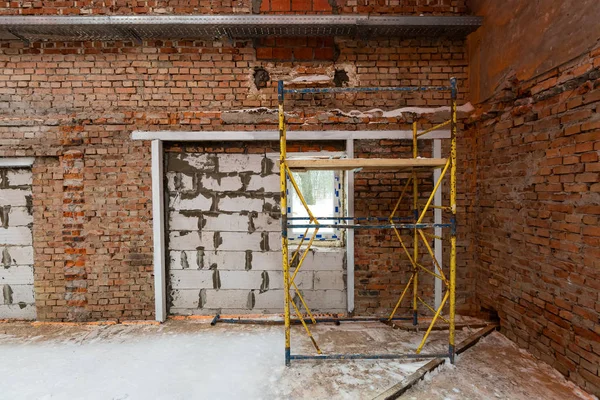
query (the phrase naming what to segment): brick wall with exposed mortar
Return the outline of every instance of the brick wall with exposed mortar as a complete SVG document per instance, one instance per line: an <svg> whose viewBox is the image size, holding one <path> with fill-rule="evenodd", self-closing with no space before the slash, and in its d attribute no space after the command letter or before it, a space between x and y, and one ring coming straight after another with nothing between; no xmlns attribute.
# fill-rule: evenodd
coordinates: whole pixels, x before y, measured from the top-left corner
<svg viewBox="0 0 600 400"><path fill-rule="evenodd" d="M475 167L476 190L471 205L475 211L473 231L477 250L476 286L478 299L483 309L492 309L498 312L504 334L593 394L600 395L600 165L600 48L596 48L529 81L508 80L491 100L479 106L467 133L471 147L468 163Z"/></svg>
<svg viewBox="0 0 600 400"><path fill-rule="evenodd" d="M464 102L468 87L464 41L441 39L376 39L367 41L335 38L336 61L257 60L257 45L252 41L148 41L141 45L125 42L64 43L60 42L31 43L7 42L0 43L0 59L4 74L0 78L1 113L0 152L2 156L37 155L33 171L35 273L36 302L39 319L52 320L90 319L147 319L153 317L153 299L150 160L149 143L130 141L132 130L215 130L276 129L276 80L308 75L327 75L331 86L337 69L346 71L349 86L444 85L452 74L460 80L460 103ZM386 119L379 114L351 116L340 111L400 108L404 106L447 106L447 94L398 95L389 93L371 96L365 94L296 97L288 101L290 129L409 129L410 115ZM374 263L357 272L357 313L385 313L392 299L399 290L397 277L386 290L373 272L388 262ZM380 144L388 157L405 154L406 147L383 141L356 143L357 154L371 155ZM378 187L387 187L386 178L370 177L357 194L357 213L367 214L369 198L359 192L374 193ZM460 297L463 310L470 310L473 281L467 270L461 270ZM266 69L270 77L265 88L257 88L254 74L257 67ZM77 171L73 171L67 154L79 154ZM367 257L387 258L397 247ZM356 247L357 260L366 259L362 245ZM461 267L467 267L471 256L464 253ZM263 109L252 112L227 112L258 107ZM431 120L421 119L422 127L431 125ZM70 185L70 179L79 179L78 185ZM390 191L399 195L396 185Z"/></svg>

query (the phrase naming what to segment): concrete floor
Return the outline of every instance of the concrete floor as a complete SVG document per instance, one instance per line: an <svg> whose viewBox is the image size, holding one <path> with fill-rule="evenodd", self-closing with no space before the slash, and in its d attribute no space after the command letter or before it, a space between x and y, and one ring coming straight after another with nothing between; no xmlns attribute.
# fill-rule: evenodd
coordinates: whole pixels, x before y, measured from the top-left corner
<svg viewBox="0 0 600 400"><path fill-rule="evenodd" d="M240 399L368 399L397 383L423 365L425 361L409 362L391 361L297 361L289 368L283 367L283 330L281 326L219 324L213 328L205 321L168 321L162 325L55 325L20 323L0 323L0 398L21 399L187 399L191 398ZM537 367L534 361L529 366L542 383L547 375L549 393L560 393L562 397L530 396L545 385L536 385L515 391L515 386L494 384L499 378L490 379L499 364L490 355L478 357L480 344L461 357L458 365L438 373L442 387L436 386L438 376L420 385L411 395L414 399L519 398L569 399L584 395L558 377L551 375L552 370ZM423 333L401 331L376 322L368 323L319 324L313 328L314 336L324 352L354 352L377 353L414 351ZM299 325L293 328L292 353L314 354L314 350ZM438 352L446 348L447 331L435 331L423 352ZM523 380L522 374L511 377L511 368L501 368L502 381ZM458 332L459 342L474 331L466 328ZM508 340L497 334L503 349L512 346ZM513 349L509 357L526 358L526 354ZM472 390L473 381L481 390ZM522 397L523 392L531 397Z"/></svg>

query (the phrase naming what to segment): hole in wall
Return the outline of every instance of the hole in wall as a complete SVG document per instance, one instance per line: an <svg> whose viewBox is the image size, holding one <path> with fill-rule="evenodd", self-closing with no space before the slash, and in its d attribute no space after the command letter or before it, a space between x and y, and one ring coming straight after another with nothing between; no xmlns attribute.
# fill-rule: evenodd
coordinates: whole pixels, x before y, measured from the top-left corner
<svg viewBox="0 0 600 400"><path fill-rule="evenodd" d="M267 70L259 67L260 68L255 68L254 75L254 82L257 89L259 89L266 88L270 80L270 76Z"/></svg>
<svg viewBox="0 0 600 400"><path fill-rule="evenodd" d="M336 87L339 87L348 86L349 79L348 75L346 71L342 69L337 69L339 70L335 70L333 81Z"/></svg>

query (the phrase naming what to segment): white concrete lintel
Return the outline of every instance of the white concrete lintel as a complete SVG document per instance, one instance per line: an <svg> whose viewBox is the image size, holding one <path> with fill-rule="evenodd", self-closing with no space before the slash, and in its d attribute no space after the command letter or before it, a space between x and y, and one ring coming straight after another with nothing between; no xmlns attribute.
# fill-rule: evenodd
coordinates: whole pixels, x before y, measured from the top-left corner
<svg viewBox="0 0 600 400"><path fill-rule="evenodd" d="M279 131L132 131L132 140L151 140L174 141L279 141ZM289 141L300 140L308 140L312 141L325 140L348 140L353 139L357 140L378 139L412 139L413 132L408 130L344 131L326 131L287 131L287 138ZM419 139L446 139L450 138L450 130L437 130L419 137Z"/></svg>
<svg viewBox="0 0 600 400"><path fill-rule="evenodd" d="M6 168L27 167L31 167L35 161L35 157L0 157L0 168Z"/></svg>

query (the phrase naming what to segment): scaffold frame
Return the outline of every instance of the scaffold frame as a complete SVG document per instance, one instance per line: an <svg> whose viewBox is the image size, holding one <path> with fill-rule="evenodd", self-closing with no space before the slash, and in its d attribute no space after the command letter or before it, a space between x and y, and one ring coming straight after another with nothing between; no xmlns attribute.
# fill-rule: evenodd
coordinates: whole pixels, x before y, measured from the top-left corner
<svg viewBox="0 0 600 400"><path fill-rule="evenodd" d="M323 359L403 359L448 357L451 363L455 362L456 248L456 182L457 82L453 76L449 86L310 88L291 89L285 88L284 81L278 81L278 111L280 156L281 222L281 241L284 296L285 364L289 366L292 360ZM308 323L323 322L314 317L294 280L313 244L320 228L359 229L392 229L411 265L411 273L394 308L388 318L375 320L390 321L400 319L412 320L414 326L418 324L418 307L420 303L434 314L415 353L391 354L323 354L311 332ZM304 159L287 159L287 131L284 106L285 94L343 93L354 92L370 93L383 91L402 92L449 91L451 95L450 119L418 133L416 120L412 124L412 158L386 159L332 159L326 160ZM363 224L358 221L379 222L381 218L330 217L315 218L292 174L293 169L311 169L352 170L358 169L408 171L411 175L407 180L391 214L384 222ZM417 141L419 137L450 124L450 153L448 158L419 158ZM292 226L288 221L288 180L308 215L308 224L293 224L293 228L306 228L305 234L292 252L290 258L288 231ZM424 301L418 294L419 272L429 273L442 282L446 290L439 307L435 308ZM444 320L449 325L448 352L441 354L427 354L421 353L437 320ZM441 261L437 259L427 238L440 239L441 235L425 232L428 228L438 232L450 229L450 252L448 277L444 274ZM316 350L317 355L291 354L291 324L301 324ZM419 204L418 171L441 170L425 205ZM396 215L400 205L411 184L413 214L410 221ZM432 206L436 193L441 190L441 183L449 176L450 192L449 206ZM436 208L450 213L449 223L423 222L428 211ZM394 317L397 311L411 288L412 292L411 304L413 312L411 318ZM433 271L419 263L419 246L422 242L435 265ZM413 248L412 257L401 236L399 229L412 229ZM442 311L448 303L448 319L442 315ZM299 304L291 300L291 290L296 294ZM318 219L335 222L323 224ZM300 312L302 306L305 311L305 316ZM296 318L291 317L292 309ZM295 265L294 271L289 270Z"/></svg>

